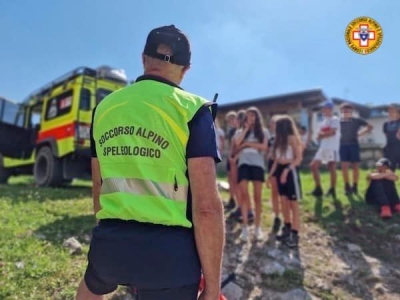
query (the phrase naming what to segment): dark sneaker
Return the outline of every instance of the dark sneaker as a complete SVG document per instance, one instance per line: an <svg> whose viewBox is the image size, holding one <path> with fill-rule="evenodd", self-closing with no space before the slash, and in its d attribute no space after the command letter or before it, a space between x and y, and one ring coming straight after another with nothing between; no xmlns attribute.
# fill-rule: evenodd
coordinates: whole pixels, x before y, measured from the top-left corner
<svg viewBox="0 0 400 300"><path fill-rule="evenodd" d="M291 229L289 227L285 226L284 226L282 230L281 235L276 236L276 240L277 240L284 243L289 239L290 239Z"/></svg>
<svg viewBox="0 0 400 300"><path fill-rule="evenodd" d="M294 248L298 248L299 244L299 238L298 234L294 234L292 233L286 244L288 247L294 249Z"/></svg>
<svg viewBox="0 0 400 300"><path fill-rule="evenodd" d="M311 192L311 196L312 195L316 197L322 197L323 195L323 191L321 187L319 186L318 186Z"/></svg>
<svg viewBox="0 0 400 300"><path fill-rule="evenodd" d="M254 222L255 217L253 212L251 211L249 211L248 216L248 223L250 223ZM243 221L243 219L241 215L237 218L238 223L239 222L242 223Z"/></svg>
<svg viewBox="0 0 400 300"><path fill-rule="evenodd" d="M352 190L352 192L356 195L358 195L358 188L357 184L354 184Z"/></svg>
<svg viewBox="0 0 400 300"><path fill-rule="evenodd" d="M330 188L327 193L326 196L333 196L331 197L336 198L336 192L334 188Z"/></svg>
<svg viewBox="0 0 400 300"><path fill-rule="evenodd" d="M251 210L248 214L248 222L251 223L249 222L254 222L255 218L255 216L253 212Z"/></svg>
<svg viewBox="0 0 400 300"><path fill-rule="evenodd" d="M241 217L241 210L239 206L235 211L231 213L229 217L232 218L237 219Z"/></svg>
<svg viewBox="0 0 400 300"><path fill-rule="evenodd" d="M352 187L348 184L346 184L345 187L345 195L350 195L354 192L353 191Z"/></svg>
<svg viewBox="0 0 400 300"><path fill-rule="evenodd" d="M233 210L236 206L236 205L235 201L231 198L228 202L228 203L224 205L225 209L231 211L229 210Z"/></svg>
<svg viewBox="0 0 400 300"><path fill-rule="evenodd" d="M272 229L275 234L278 233L281 227L281 219L277 217L274 219L274 223Z"/></svg>

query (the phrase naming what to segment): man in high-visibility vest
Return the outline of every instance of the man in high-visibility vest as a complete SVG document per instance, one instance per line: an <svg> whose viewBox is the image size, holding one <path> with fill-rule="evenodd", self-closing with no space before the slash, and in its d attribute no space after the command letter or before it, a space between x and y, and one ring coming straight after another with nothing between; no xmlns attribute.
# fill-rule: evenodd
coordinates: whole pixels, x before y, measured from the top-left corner
<svg viewBox="0 0 400 300"><path fill-rule="evenodd" d="M179 85L190 66L191 51L188 39L179 29L172 25L154 29L149 33L143 53L144 75L139 77L134 84L113 93L100 102L93 114L92 131L92 168L94 211L99 222L94 229L88 257L88 266L76 296L76 300L93 300L103 299L103 295L113 292L119 284L135 287L140 300L197 300L201 272L207 284L199 299L208 300L218 300L220 292L220 278L224 237L223 207L216 185L215 162L221 161L216 142L214 122L215 114L215 104L181 89Z"/></svg>

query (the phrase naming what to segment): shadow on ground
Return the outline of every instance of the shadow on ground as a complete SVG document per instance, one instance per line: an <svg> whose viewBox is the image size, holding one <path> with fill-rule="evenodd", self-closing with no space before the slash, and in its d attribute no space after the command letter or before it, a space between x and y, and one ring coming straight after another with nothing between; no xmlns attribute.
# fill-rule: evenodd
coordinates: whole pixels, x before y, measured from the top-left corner
<svg viewBox="0 0 400 300"><path fill-rule="evenodd" d="M52 242L53 244L60 245L62 244L65 238L72 237L77 237L80 242L89 243L92 229L96 225L96 221L94 215L87 215L71 217L67 215L62 215L60 218L53 222L47 224L40 227L35 231L35 235L41 236L46 240Z"/></svg>
<svg viewBox="0 0 400 300"><path fill-rule="evenodd" d="M1 198L8 198L15 202L26 202L33 201L40 202L48 200L67 200L90 197L91 195L91 188L87 186L79 186L75 185L67 186L60 188L38 188L34 185L29 183L19 183L15 184L4 185L0 184L0 192Z"/></svg>

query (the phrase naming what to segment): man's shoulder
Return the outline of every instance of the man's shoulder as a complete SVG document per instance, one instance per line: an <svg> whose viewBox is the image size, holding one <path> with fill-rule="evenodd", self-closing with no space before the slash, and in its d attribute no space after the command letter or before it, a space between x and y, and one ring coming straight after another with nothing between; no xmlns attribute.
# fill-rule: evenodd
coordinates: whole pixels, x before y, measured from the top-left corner
<svg viewBox="0 0 400 300"><path fill-rule="evenodd" d="M183 98L187 100L198 101L200 101L204 103L210 102L210 101L201 96L198 95L184 90L180 89L177 88L175 92Z"/></svg>

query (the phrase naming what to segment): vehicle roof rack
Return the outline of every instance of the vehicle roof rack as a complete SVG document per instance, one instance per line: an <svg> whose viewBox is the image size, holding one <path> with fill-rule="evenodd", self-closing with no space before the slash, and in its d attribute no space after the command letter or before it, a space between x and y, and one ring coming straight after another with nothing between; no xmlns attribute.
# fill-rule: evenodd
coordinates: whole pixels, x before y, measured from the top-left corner
<svg viewBox="0 0 400 300"><path fill-rule="evenodd" d="M107 66L103 66L96 69L91 68L87 67L81 66L59 77L38 89L34 91L25 98L24 103L26 103L36 98L37 100L47 94L51 90L63 84L67 81L75 78L81 75L85 75L98 78L103 78L109 80L127 84L127 80L124 80L123 76L115 76L109 73L116 69ZM124 71L119 70L124 74ZM105 73L105 68L107 70ZM110 74L110 76L107 75Z"/></svg>

